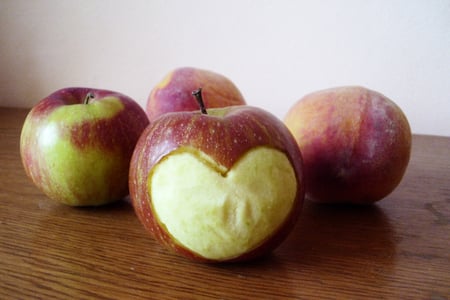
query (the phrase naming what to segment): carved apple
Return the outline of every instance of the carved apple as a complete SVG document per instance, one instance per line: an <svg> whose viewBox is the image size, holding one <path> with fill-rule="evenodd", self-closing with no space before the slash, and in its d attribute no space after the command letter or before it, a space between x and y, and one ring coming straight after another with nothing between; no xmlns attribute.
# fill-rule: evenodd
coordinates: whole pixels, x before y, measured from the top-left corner
<svg viewBox="0 0 450 300"><path fill-rule="evenodd" d="M168 113L155 120L144 132L138 142L131 161L129 181L131 199L135 210L141 222L163 245L176 252L194 260L209 262L238 261L251 259L264 255L279 245L289 233L299 217L304 195L301 155L294 139L282 122L264 110L248 106L234 106L225 108L188 112Z"/></svg>

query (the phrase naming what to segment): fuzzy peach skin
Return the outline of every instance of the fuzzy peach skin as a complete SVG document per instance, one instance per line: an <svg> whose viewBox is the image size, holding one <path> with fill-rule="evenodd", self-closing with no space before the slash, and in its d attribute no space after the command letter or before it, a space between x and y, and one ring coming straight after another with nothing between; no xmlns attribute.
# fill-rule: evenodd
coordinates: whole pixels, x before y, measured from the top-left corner
<svg viewBox="0 0 450 300"><path fill-rule="evenodd" d="M375 91L360 86L349 86L332 88L312 93L305 96L292 106L283 120L296 139L303 156L307 198L316 202L369 204L384 198L398 186L405 172L409 161L411 148L411 130L406 116L396 104L385 96Z"/></svg>
<svg viewBox="0 0 450 300"><path fill-rule="evenodd" d="M203 89L203 100L206 108L217 108L238 105L245 105L246 103L240 91L232 81L223 75L211 71L190 67L178 68L168 73L163 80L156 85L152 90L148 98L146 108L146 112L151 122L160 115L170 112L187 111L194 111L198 110L198 104L192 96L191 92L199 88Z"/></svg>

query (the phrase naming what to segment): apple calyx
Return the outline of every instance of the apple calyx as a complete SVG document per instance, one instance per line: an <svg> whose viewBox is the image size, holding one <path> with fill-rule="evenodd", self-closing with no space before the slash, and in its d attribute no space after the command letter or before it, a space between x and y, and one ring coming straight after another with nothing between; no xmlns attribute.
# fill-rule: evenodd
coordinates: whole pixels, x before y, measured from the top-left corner
<svg viewBox="0 0 450 300"><path fill-rule="evenodd" d="M196 99L200 107L201 113L206 115L207 113L202 96L202 88L198 88L192 92L192 94Z"/></svg>
<svg viewBox="0 0 450 300"><path fill-rule="evenodd" d="M94 94L92 92L88 92L86 95L85 100L84 98L83 104L89 104L90 100L95 98Z"/></svg>

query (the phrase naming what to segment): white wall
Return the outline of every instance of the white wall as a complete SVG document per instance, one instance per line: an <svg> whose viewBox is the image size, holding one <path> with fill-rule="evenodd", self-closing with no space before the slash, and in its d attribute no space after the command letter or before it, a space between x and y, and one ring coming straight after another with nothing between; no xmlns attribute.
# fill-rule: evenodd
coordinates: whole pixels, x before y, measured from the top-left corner
<svg viewBox="0 0 450 300"><path fill-rule="evenodd" d="M209 69L226 75L237 84L250 104L262 107L282 118L292 104L305 94L320 89L341 85L362 85L382 92L400 105L410 120L413 132L450 136L450 0L359 1L299 1L277 0L270 1L230 0L223 1L189 0L108 1L104 0L0 0L0 106L15 106L30 107L56 89L69 86L84 86L111 89L127 94L144 106L151 88L171 69L181 66L193 66Z"/></svg>

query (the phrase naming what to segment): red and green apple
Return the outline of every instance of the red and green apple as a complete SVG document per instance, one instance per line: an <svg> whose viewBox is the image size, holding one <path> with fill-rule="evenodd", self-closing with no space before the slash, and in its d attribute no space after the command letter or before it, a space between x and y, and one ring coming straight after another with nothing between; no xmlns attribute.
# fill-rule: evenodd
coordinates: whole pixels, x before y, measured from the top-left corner
<svg viewBox="0 0 450 300"><path fill-rule="evenodd" d="M306 95L293 105L283 120L296 139L302 153L305 173L306 193L307 198L317 202L330 203L345 203L368 204L382 199L392 192L399 184L405 172L409 161L411 148L411 130L407 119L400 107L381 93L360 86L348 86L327 89Z"/></svg>
<svg viewBox="0 0 450 300"><path fill-rule="evenodd" d="M295 140L282 121L262 109L248 106L232 106L227 108L205 109L193 112L175 112L162 115L148 126L137 143L131 162L129 180L131 200L138 217L145 227L157 240L170 249L193 260L208 262L241 261L263 256L279 245L293 228L300 214L304 195L301 155Z"/></svg>
<svg viewBox="0 0 450 300"><path fill-rule="evenodd" d="M191 98L191 92L199 87L203 87L203 100L206 108L216 108L237 105L245 105L246 103L240 91L232 81L223 75L212 71L190 67L177 68L168 73L152 90L147 100L146 111L151 122L160 115L170 112L185 111L194 111L198 110L198 105Z"/></svg>
<svg viewBox="0 0 450 300"><path fill-rule="evenodd" d="M20 141L20 153L26 173L38 188L42 190L48 197L62 203L73 206L87 206L104 204L118 200L128 195L128 178L130 159L136 143L139 137L149 122L144 110L132 99L120 93L104 90L77 87L58 90L42 100L30 110L26 118L22 129Z"/></svg>

